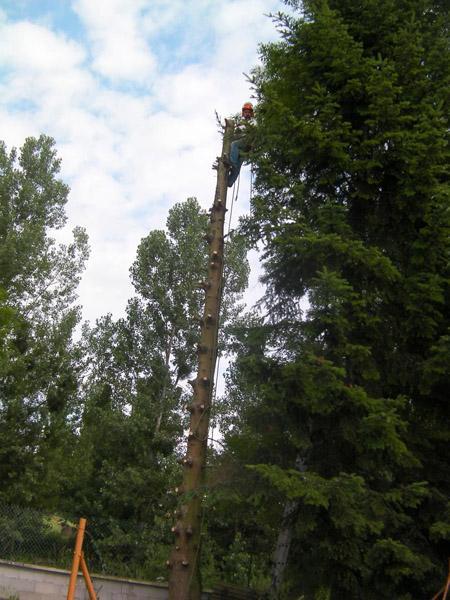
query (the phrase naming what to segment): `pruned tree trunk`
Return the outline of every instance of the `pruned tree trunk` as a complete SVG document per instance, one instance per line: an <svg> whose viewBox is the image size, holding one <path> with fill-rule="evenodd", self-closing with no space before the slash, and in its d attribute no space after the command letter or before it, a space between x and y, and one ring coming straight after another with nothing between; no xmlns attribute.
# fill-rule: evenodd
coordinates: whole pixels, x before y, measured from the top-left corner
<svg viewBox="0 0 450 600"><path fill-rule="evenodd" d="M201 521L201 503L205 469L213 382L217 353L219 314L222 293L224 236L228 169L224 161L224 154L229 155L231 139L234 128L234 121L226 120L221 158L218 162L217 184L207 239L209 246L209 262L207 279L203 284L206 295L204 312L201 322L201 335L198 350L198 372L195 380L191 382L193 389L193 398L189 409L191 416L186 455L183 460L184 471L183 482L175 491L181 499L176 513L176 521L172 529L175 536L175 544L167 564L170 570L169 581L169 600L199 600L201 593L200 561Z"/></svg>

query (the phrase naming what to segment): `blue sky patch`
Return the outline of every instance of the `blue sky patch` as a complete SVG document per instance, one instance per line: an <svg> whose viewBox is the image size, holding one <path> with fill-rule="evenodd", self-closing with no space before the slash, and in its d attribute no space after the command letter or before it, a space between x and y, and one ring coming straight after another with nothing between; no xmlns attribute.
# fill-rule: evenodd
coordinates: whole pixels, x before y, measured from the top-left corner
<svg viewBox="0 0 450 600"><path fill-rule="evenodd" d="M63 32L69 37L77 41L81 41L84 36L84 29L82 24L75 12L71 8L70 3L63 0L3 0L2 7L9 20L14 21L26 20L45 25L55 31Z"/></svg>

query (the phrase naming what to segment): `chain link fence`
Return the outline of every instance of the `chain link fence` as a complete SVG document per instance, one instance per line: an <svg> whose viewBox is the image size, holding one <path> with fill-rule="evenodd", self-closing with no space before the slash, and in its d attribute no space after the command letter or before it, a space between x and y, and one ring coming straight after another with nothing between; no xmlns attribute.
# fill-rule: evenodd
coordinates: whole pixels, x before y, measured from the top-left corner
<svg viewBox="0 0 450 600"><path fill-rule="evenodd" d="M87 518L83 550L90 573L150 581L167 581L167 562L173 541L173 535L170 530L172 521L167 514L154 517L153 522L146 523L108 518L94 518L87 515L58 515L43 511L0 502L0 559L70 570L72 561L79 516ZM222 547L217 546L205 529L203 533L203 549L202 568L204 585L212 587L220 582L232 585L252 586L263 589L269 585L267 557L260 552L255 554L256 540L244 540L239 531L225 555Z"/></svg>
<svg viewBox="0 0 450 600"><path fill-rule="evenodd" d="M170 535L166 521L149 525L128 521L88 519L83 549L90 572L116 576L149 580L166 580L167 574L165 566L170 546ZM64 517L43 512L38 510L0 503L0 559L18 562L70 569L72 560L78 521L78 517Z"/></svg>

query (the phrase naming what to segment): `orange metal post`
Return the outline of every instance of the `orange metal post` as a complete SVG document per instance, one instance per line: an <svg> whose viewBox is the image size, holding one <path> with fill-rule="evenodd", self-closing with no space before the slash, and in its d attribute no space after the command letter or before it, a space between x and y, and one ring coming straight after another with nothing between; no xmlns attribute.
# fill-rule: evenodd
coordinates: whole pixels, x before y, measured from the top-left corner
<svg viewBox="0 0 450 600"><path fill-rule="evenodd" d="M86 523L86 518L80 518L78 528L73 559L70 579L67 597L67 600L74 600L75 590L82 552L82 548Z"/></svg>
<svg viewBox="0 0 450 600"><path fill-rule="evenodd" d="M89 595L90 600L97 600L96 592L95 592L86 563L84 558L84 554L82 551L81 556L81 561L80 559L81 567L81 568Z"/></svg>

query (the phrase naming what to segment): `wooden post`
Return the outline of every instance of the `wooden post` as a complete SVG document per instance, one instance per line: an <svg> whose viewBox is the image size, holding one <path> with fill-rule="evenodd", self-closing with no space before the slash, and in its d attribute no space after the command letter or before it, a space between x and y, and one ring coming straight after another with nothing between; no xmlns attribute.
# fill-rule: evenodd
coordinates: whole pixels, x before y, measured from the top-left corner
<svg viewBox="0 0 450 600"><path fill-rule="evenodd" d="M96 600L96 593L94 589L93 584L84 558L84 554L82 551L80 560L81 568L84 577L90 600Z"/></svg>
<svg viewBox="0 0 450 600"><path fill-rule="evenodd" d="M70 579L67 597L67 600L73 600L74 598L75 591L78 573L81 559L83 542L85 530L86 522L86 518L80 518L77 533L75 546Z"/></svg>
<svg viewBox="0 0 450 600"><path fill-rule="evenodd" d="M97 597L87 567L82 549L86 524L86 518L80 518L77 532L72 567L67 596L67 600L74 600L78 574L80 566L83 574L88 591L90 600L96 600Z"/></svg>
<svg viewBox="0 0 450 600"><path fill-rule="evenodd" d="M229 156L231 140L235 125L233 120L226 120L223 139L222 154L218 162L216 191L211 213L209 229L206 240L209 246L209 259L207 280L202 283L206 295L204 312L201 322L201 334L198 349L198 370L196 379L191 382L193 389L193 398L189 410L191 416L186 455L183 460L184 472L182 485L174 490L180 497L179 507L175 514L177 518L172 530L175 536L174 547L167 565L170 570L169 579L169 600L199 600L201 595L200 561L202 492L206 459L211 404L217 352L219 317L223 283L224 228L226 205L228 167L224 155Z"/></svg>

